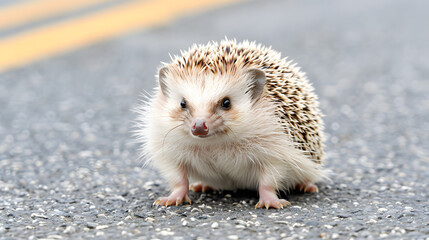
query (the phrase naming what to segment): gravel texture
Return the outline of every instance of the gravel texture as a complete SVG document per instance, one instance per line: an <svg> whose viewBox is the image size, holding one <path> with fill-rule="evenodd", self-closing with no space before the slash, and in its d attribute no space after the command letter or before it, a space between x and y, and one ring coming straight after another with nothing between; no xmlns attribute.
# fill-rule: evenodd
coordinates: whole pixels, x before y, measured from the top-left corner
<svg viewBox="0 0 429 240"><path fill-rule="evenodd" d="M188 16L162 27L134 33L0 74L0 239L153 239L344 239L357 238L380 239L429 239L429 120L429 32L427 28L429 3L424 1L287 1L274 0L245 2L214 11ZM257 40L280 51L300 64L316 88L325 115L327 156L326 166L334 172L331 181L319 185L320 192L316 194L292 193L285 196L293 205L282 210L254 209L258 193L249 191L191 194L194 204L175 207L153 207L152 203L157 197L169 194L166 183L154 170L144 168L137 158L138 152L130 133L135 115L130 111L138 102L140 92L153 88L156 69L160 61L168 61L168 52L175 54L194 43L205 43L211 40L221 40L225 35L231 38Z"/></svg>

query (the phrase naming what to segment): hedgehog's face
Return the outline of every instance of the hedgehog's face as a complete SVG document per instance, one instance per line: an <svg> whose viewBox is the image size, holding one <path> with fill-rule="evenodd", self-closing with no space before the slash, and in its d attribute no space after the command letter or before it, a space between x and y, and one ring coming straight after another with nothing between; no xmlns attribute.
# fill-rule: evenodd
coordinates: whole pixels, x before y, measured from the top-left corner
<svg viewBox="0 0 429 240"><path fill-rule="evenodd" d="M249 112L253 102L260 98L265 82L265 75L262 71L254 69L247 70L240 75L241 79L234 76L218 74L208 73L184 77L175 76L168 73L169 69L165 67L160 70L159 79L160 87L161 91L165 98L168 115L176 124L181 131L186 137L200 141L218 141L230 136L234 136L234 129L236 125L241 125L240 120L242 115Z"/></svg>

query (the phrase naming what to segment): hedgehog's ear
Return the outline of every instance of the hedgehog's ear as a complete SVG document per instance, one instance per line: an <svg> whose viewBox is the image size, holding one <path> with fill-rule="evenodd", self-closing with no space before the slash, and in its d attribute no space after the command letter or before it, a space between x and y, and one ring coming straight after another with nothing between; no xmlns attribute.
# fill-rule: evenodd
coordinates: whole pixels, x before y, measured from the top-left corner
<svg viewBox="0 0 429 240"><path fill-rule="evenodd" d="M166 96L168 96L169 88L168 90L167 81L167 77L169 70L170 69L166 66L160 68L158 75L159 88L160 87L162 93Z"/></svg>
<svg viewBox="0 0 429 240"><path fill-rule="evenodd" d="M258 69L250 69L246 71L249 79L249 91L251 95L252 100L256 100L260 97L263 92L266 81L266 76L264 72Z"/></svg>

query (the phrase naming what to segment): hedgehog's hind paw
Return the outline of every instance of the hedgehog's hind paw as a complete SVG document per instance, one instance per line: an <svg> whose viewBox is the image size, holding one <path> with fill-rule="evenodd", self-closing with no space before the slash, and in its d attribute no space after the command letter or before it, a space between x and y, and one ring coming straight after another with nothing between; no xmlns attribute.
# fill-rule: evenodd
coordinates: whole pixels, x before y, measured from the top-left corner
<svg viewBox="0 0 429 240"><path fill-rule="evenodd" d="M208 186L200 182L196 182L198 183L194 183L189 186L189 189L193 191L194 192L203 192L203 193L207 191L213 191L213 192L217 190L212 187Z"/></svg>
<svg viewBox="0 0 429 240"><path fill-rule="evenodd" d="M319 192L319 190L317 186L314 183L310 182L307 182L299 184L295 187L297 188L302 192L310 193L314 193Z"/></svg>

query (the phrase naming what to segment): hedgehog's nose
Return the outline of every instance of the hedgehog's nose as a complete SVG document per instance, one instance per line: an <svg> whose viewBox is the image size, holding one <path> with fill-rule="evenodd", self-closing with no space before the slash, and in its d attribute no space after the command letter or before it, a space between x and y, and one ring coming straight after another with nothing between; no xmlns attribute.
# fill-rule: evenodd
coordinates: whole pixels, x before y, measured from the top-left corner
<svg viewBox="0 0 429 240"><path fill-rule="evenodd" d="M204 136L208 134L209 130L204 120L198 119L196 120L195 120L191 130L193 135L196 136Z"/></svg>

